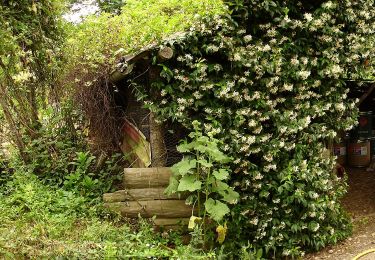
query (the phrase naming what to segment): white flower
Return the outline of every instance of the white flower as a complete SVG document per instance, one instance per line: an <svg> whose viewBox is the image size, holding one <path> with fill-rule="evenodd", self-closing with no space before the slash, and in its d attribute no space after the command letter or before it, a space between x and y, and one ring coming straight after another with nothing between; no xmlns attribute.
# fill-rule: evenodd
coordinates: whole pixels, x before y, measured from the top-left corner
<svg viewBox="0 0 375 260"><path fill-rule="evenodd" d="M186 103L186 100L183 98L178 98L177 101L177 103L182 104Z"/></svg>
<svg viewBox="0 0 375 260"><path fill-rule="evenodd" d="M186 54L185 57L185 59L189 61L193 60L193 56L189 54Z"/></svg>
<svg viewBox="0 0 375 260"><path fill-rule="evenodd" d="M333 7L334 6L332 2L330 1L327 2L322 5L323 8L329 9Z"/></svg>
<svg viewBox="0 0 375 260"><path fill-rule="evenodd" d="M240 83L244 83L248 80L244 77L241 77L238 81Z"/></svg>
<svg viewBox="0 0 375 260"><path fill-rule="evenodd" d="M292 58L291 60L291 64L294 65L298 65L299 64L299 60L296 58Z"/></svg>
<svg viewBox="0 0 375 260"><path fill-rule="evenodd" d="M343 70L342 69L339 65L334 65L333 67L332 65L331 73L334 75L341 73L342 73Z"/></svg>
<svg viewBox="0 0 375 260"><path fill-rule="evenodd" d="M255 218L254 218L250 221L249 222L250 224L257 225L259 220L258 219L256 216Z"/></svg>
<svg viewBox="0 0 375 260"><path fill-rule="evenodd" d="M22 83L29 80L31 78L35 78L34 74L30 73L32 72L26 71L22 71L17 74L13 76L12 77L15 83Z"/></svg>
<svg viewBox="0 0 375 260"><path fill-rule="evenodd" d="M252 36L250 35L245 35L244 38L245 42L250 42L252 40Z"/></svg>
<svg viewBox="0 0 375 260"><path fill-rule="evenodd" d="M193 96L197 99L198 99L202 98L203 95L197 91L193 93Z"/></svg>
<svg viewBox="0 0 375 260"><path fill-rule="evenodd" d="M289 91L293 90L293 84L290 84L284 83L283 88L284 90Z"/></svg>
<svg viewBox="0 0 375 260"><path fill-rule="evenodd" d="M271 50L271 47L267 44L263 47L263 51L266 52Z"/></svg>
<svg viewBox="0 0 375 260"><path fill-rule="evenodd" d="M310 76L311 72L306 70L302 70L302 71L297 72L297 74L301 79L305 80Z"/></svg>
<svg viewBox="0 0 375 260"><path fill-rule="evenodd" d="M264 155L263 157L266 161L271 162L273 160L273 156L269 154L268 155Z"/></svg>
<svg viewBox="0 0 375 260"><path fill-rule="evenodd" d="M222 66L219 64L215 64L214 66L214 70L217 71L217 72L222 70Z"/></svg>
<svg viewBox="0 0 375 260"><path fill-rule="evenodd" d="M233 57L233 60L236 61L240 61L241 59L241 57L239 53L235 53Z"/></svg>
<svg viewBox="0 0 375 260"><path fill-rule="evenodd" d="M313 230L313 232L316 232L320 227L319 223L318 222Z"/></svg>
<svg viewBox="0 0 375 260"><path fill-rule="evenodd" d="M305 12L304 17L308 23L309 22L312 21L313 18L311 13L306 13Z"/></svg>
<svg viewBox="0 0 375 260"><path fill-rule="evenodd" d="M345 110L345 107L343 103L337 103L336 102L335 107L336 110L341 112Z"/></svg>

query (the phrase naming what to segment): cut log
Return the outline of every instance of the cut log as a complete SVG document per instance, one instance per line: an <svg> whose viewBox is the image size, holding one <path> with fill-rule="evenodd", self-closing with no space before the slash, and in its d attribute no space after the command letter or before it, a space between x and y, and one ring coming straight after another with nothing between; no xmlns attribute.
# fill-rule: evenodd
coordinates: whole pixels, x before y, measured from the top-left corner
<svg viewBox="0 0 375 260"><path fill-rule="evenodd" d="M160 61L163 61L168 60L172 58L174 53L172 48L166 46L166 47L163 48L158 51L158 57Z"/></svg>
<svg viewBox="0 0 375 260"><path fill-rule="evenodd" d="M107 203L114 202L134 201L135 200L141 201L148 200L156 200L161 199L159 200L172 199L184 199L187 197L185 196L180 196L177 194L169 195L165 195L164 192L165 188L144 188L142 189L120 190L113 193L107 193L103 195L103 201Z"/></svg>
<svg viewBox="0 0 375 260"><path fill-rule="evenodd" d="M153 220L153 221L156 226L185 226L185 225L187 226L189 222L189 218L157 218Z"/></svg>
<svg viewBox="0 0 375 260"><path fill-rule="evenodd" d="M110 209L120 212L122 216L130 218L135 218L139 214L143 217L147 217L149 218L155 216L162 218L186 218L191 216L192 212L192 208L184 203L186 202L182 200L152 200L150 201L135 201L123 202L105 203L104 205Z"/></svg>
<svg viewBox="0 0 375 260"><path fill-rule="evenodd" d="M188 229L189 218L155 218L157 219L153 220L154 224L154 230L158 232L169 230L176 230L185 231L185 233Z"/></svg>
<svg viewBox="0 0 375 260"><path fill-rule="evenodd" d="M171 176L171 172L170 168L166 167L160 167L156 168L126 168L124 171L124 186L127 189L150 188L155 187L167 187L169 183L169 180Z"/></svg>

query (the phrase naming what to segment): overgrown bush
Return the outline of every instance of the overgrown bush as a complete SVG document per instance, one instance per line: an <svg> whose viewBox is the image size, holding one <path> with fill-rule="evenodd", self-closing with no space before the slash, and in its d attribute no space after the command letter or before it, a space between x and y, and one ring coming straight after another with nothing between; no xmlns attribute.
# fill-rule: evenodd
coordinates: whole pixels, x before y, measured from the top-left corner
<svg viewBox="0 0 375 260"><path fill-rule="evenodd" d="M365 81L374 79L374 66L367 61L374 59L374 46L373 21L375 14L373 1L322 1L318 3L261 1L226 1L232 4L232 16L213 16L196 25L182 38L167 41L163 44L174 48L175 58L161 65L161 80L152 82L151 87L160 92L162 98L155 100L146 99L149 108L158 114L160 119L174 119L193 130L193 119L202 122L204 134L213 136L224 143L221 147L226 154L234 158L232 165L231 184L240 195L240 202L233 207L227 219L229 236L226 246L230 250L236 250L248 241L255 250L262 249L266 256L301 256L305 251L316 250L339 241L350 234L350 222L340 205L340 200L346 191L346 184L332 173L335 165L334 159L323 155L325 141L335 139L340 131L350 130L355 123L357 112L355 101L348 99L347 79ZM147 91L140 83L136 88L141 98L148 95Z"/></svg>
<svg viewBox="0 0 375 260"><path fill-rule="evenodd" d="M16 150L11 150L4 171L0 176L5 179L9 179L13 171L20 172L27 172L36 176L44 183L53 186L63 187L66 189L91 199L100 198L102 194L111 190L120 182L124 161L123 155L114 153L110 155L94 155L89 149L87 130L82 119L82 115L73 107L71 102L66 101L61 103L58 107L48 106L40 111L41 124L36 134L32 137L25 135L23 137L26 145L24 151L28 158L26 163Z"/></svg>

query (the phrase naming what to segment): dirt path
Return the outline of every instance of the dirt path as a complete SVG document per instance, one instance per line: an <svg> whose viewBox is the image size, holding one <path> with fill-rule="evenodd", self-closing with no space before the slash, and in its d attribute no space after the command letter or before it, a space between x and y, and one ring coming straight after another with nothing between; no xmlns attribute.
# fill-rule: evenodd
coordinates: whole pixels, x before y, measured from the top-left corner
<svg viewBox="0 0 375 260"><path fill-rule="evenodd" d="M353 235L346 240L332 247L328 247L317 253L308 255L304 258L307 260L316 260L320 259L335 260L351 260L360 253L369 249L375 249L375 172L368 172L364 169L347 169L349 177L349 191L343 202L344 207L349 211L352 217L354 228ZM360 258L362 260L375 260L375 253L372 253Z"/></svg>

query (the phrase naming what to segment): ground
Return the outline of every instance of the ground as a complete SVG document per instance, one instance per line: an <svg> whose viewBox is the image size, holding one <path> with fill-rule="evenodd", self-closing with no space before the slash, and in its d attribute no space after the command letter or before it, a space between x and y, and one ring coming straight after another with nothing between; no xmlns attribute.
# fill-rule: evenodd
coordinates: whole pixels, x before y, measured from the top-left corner
<svg viewBox="0 0 375 260"><path fill-rule="evenodd" d="M349 176L349 192L343 200L343 204L344 206L352 216L354 228L353 234L351 237L335 246L329 247L317 253L306 256L305 260L317 260L321 259L338 260L351 260L360 253L369 249L375 249L375 171L369 172L364 168L351 168L346 169ZM360 258L362 260L375 260L375 253L372 253Z"/></svg>

